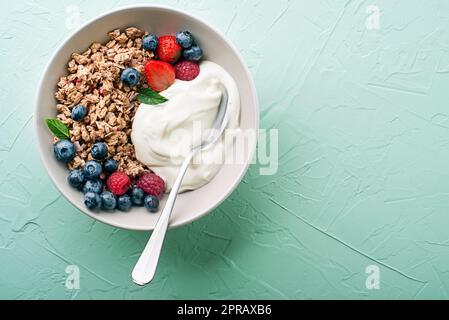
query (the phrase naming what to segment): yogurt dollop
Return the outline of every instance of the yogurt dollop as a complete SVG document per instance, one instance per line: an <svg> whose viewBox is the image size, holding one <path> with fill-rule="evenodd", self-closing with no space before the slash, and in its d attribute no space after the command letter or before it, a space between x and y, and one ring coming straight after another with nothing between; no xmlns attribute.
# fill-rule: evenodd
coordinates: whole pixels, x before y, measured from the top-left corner
<svg viewBox="0 0 449 320"><path fill-rule="evenodd" d="M222 86L226 87L229 97L228 103L226 137L221 139L211 147L194 158L185 175L180 191L194 190L209 182L218 172L224 161L226 152L232 152L234 136L238 133L240 113L240 96L236 83L226 70L217 64L209 61L203 61L200 65L200 75L192 81L184 81L176 80L174 84L160 94L168 99L164 104L152 105L141 104L137 111L133 122L131 138L134 145L137 159L163 178L166 183L166 192L170 191L178 173L180 166L191 146L199 144L212 126L221 100Z"/></svg>

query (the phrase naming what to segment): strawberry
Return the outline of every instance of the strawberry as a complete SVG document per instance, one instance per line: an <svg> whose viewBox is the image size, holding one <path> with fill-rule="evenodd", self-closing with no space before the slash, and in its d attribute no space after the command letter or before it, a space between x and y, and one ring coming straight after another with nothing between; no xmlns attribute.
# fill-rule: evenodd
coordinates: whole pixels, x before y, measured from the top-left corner
<svg viewBox="0 0 449 320"><path fill-rule="evenodd" d="M175 79L175 70L172 65L162 61L151 60L146 62L145 67L145 73L147 81L148 86L155 91L159 92L165 90L174 83Z"/></svg>
<svg viewBox="0 0 449 320"><path fill-rule="evenodd" d="M156 52L159 59L166 62L173 64L179 59L182 53L182 48L177 42L175 36L162 36L158 38L158 47Z"/></svg>

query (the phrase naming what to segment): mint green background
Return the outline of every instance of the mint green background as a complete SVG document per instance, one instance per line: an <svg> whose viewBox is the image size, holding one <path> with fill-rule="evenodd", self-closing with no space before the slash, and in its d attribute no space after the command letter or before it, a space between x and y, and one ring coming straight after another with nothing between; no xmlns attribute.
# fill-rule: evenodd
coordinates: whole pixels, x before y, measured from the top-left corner
<svg viewBox="0 0 449 320"><path fill-rule="evenodd" d="M279 128L279 170L275 176L259 176L259 165L253 166L235 193L213 213L190 225L169 232L156 279L152 285L141 289L130 282L130 272L147 239L148 234L115 229L92 220L71 206L51 184L38 157L32 127L35 89L42 71L54 49L71 32L65 26L66 6L77 1L1 1L0 27L0 298L17 299L136 299L183 298L368 299L449 298L449 2L444 0L382 1L254 1L191 0L165 1L78 1L83 22L111 8L134 3L161 3L185 9L205 19L227 34L240 50L254 77L260 98L262 128ZM81 289L72 291L64 287L66 265L78 265L81 272ZM380 30L369 30L365 27L366 9L372 3L381 9ZM379 290L367 290L365 268L370 265L380 266L381 281Z"/></svg>

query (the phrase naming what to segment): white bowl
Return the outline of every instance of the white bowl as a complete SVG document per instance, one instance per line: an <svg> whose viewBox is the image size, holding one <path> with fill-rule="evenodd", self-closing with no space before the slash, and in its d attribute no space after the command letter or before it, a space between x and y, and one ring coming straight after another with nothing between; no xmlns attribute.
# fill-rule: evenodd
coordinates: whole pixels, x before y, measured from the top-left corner
<svg viewBox="0 0 449 320"><path fill-rule="evenodd" d="M142 207L133 207L129 213L116 212L112 213L90 211L84 206L82 193L70 187L66 180L68 173L66 166L58 162L53 155L52 135L47 128L44 119L56 116L56 102L54 95L58 78L66 73L66 66L72 52L82 52L93 42L98 41L103 42L107 41L107 32L114 29L135 26L158 35L173 34L182 29L187 29L192 32L203 49L206 59L217 63L225 68L235 79L241 95L241 129L253 130L256 134L249 137L241 163L224 165L215 178L202 188L179 195L172 216L171 227L183 225L193 221L213 210L228 197L241 181L251 161L257 143L257 131L259 119L258 102L255 87L249 72L236 48L218 31L205 22L183 11L163 6L139 5L114 10L95 18L83 26L67 39L55 52L44 72L38 88L35 115L35 129L39 151L47 172L58 189L74 206L93 218L112 226L134 230L152 230L160 214L150 214ZM159 205L163 208L165 200Z"/></svg>

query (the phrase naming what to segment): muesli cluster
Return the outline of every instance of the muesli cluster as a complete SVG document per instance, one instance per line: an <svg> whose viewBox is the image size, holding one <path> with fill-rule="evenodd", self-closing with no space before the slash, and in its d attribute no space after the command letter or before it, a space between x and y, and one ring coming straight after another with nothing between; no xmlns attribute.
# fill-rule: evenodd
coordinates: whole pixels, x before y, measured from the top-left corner
<svg viewBox="0 0 449 320"><path fill-rule="evenodd" d="M129 28L122 34L119 29L109 33L110 41L103 45L99 43L93 43L84 53L73 53L68 65L68 75L60 78L55 96L58 102L57 109L58 113L57 118L67 125L69 129L71 140L76 146L76 156L68 164L69 169L75 169L83 167L86 161L93 160L91 153L93 143L101 140L106 143L109 155L118 162L118 169L132 176L136 176L146 170L135 158L134 149L130 139L132 121L139 104L137 98L138 90L136 86L130 87L125 85L119 80L122 70L129 67L143 73L144 62L153 57L153 52L142 49L142 40L143 32L136 28Z"/></svg>
<svg viewBox="0 0 449 320"><path fill-rule="evenodd" d="M60 78L55 95L57 102L57 116L53 119L47 119L47 125L54 135L54 155L60 161L66 163L69 170L68 183L85 193L85 204L89 209L118 210L128 211L132 205L140 206L144 205L151 212L157 212L160 197L164 194L165 186L163 179L152 172L137 160L131 139L132 123L140 102L161 103L168 101L158 93L168 88L176 79L187 81L195 79L200 71L198 62L202 57L202 50L195 42L191 32L181 31L174 36L170 35L160 37L131 26L123 31L118 29L108 33L109 41L104 44L94 42L83 53L73 53L67 67L68 74Z"/></svg>

